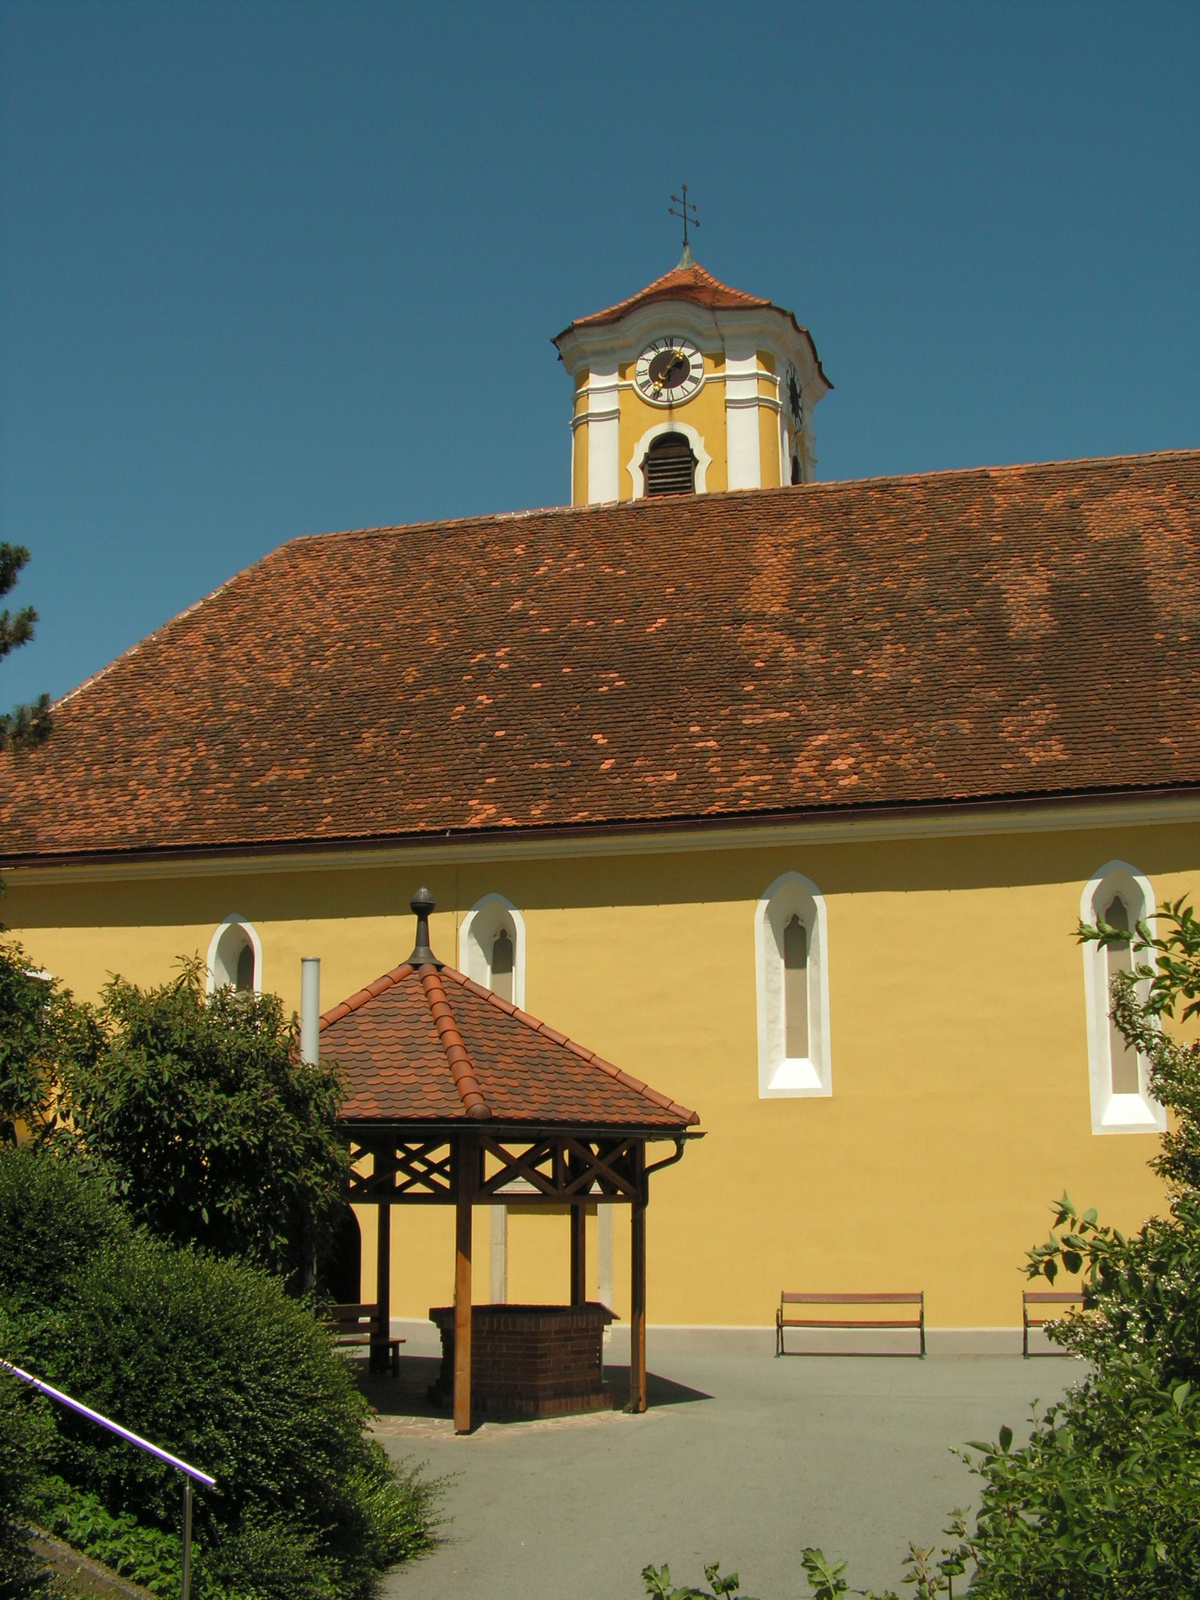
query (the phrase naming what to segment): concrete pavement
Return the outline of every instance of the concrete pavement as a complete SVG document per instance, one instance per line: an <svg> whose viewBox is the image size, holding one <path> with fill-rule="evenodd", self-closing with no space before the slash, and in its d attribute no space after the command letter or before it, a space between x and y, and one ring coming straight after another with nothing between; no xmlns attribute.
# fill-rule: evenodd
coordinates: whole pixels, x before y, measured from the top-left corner
<svg viewBox="0 0 1200 1600"><path fill-rule="evenodd" d="M657 1349L651 1343L651 1409L641 1418L614 1413L539 1422L485 1423L467 1438L454 1438L449 1421L421 1401L437 1364L428 1357L406 1357L400 1380L372 1380L378 1435L391 1454L426 1461L432 1474L455 1474L445 1496L449 1522L436 1552L389 1575L382 1592L391 1600L631 1600L642 1594L641 1567L669 1562L674 1583L700 1583L705 1560L740 1573L746 1593L764 1600L798 1600L809 1593L798 1560L804 1545L820 1545L829 1556L849 1557L852 1586L899 1586L906 1542L937 1543L951 1508L972 1502L976 1481L948 1448L972 1438L993 1438L1003 1422L1023 1438L1033 1397L1047 1403L1081 1374L1079 1363L1063 1358L1027 1362L1008 1356L774 1358L770 1355ZM621 1367L609 1372L618 1392L628 1379Z"/></svg>

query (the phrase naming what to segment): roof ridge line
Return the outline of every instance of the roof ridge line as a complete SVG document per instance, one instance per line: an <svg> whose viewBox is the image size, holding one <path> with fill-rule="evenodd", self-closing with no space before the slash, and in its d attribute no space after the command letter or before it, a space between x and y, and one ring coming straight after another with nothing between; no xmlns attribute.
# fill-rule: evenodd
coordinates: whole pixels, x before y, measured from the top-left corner
<svg viewBox="0 0 1200 1600"><path fill-rule="evenodd" d="M505 999L456 969L445 967L442 974L450 977L470 992L504 1013L512 1016L533 1032L548 1037L588 1064L592 1065L662 1108L687 1115L689 1124L699 1122L699 1114L684 1106L580 1044L514 1003Z"/></svg>
<svg viewBox="0 0 1200 1600"><path fill-rule="evenodd" d="M1114 465L1200 455L1200 446L1184 447L1071 458L1054 457L1005 463L997 462L814 480L801 485L788 484L705 492L695 497L694 504L735 498L792 494L893 482L906 483L974 474L1014 473L1047 468ZM331 529L292 535L251 566L256 566L289 547L312 541L453 530L544 517L569 517L640 508L660 509L653 497L635 500L553 505L512 510L476 513L450 518ZM176 622L242 576L240 572L170 621ZM67 697L92 682L88 679ZM106 666L93 676L98 677L109 670ZM125 655L140 647L135 644ZM141 644L156 636L151 634Z"/></svg>
<svg viewBox="0 0 1200 1600"><path fill-rule="evenodd" d="M455 1085L467 1116L477 1120L491 1119L491 1112L479 1081L477 1073L459 1029L438 967L429 962L416 969Z"/></svg>
<svg viewBox="0 0 1200 1600"><path fill-rule="evenodd" d="M415 968L406 961L381 976L320 1016L319 1031L323 1031L330 1025L355 1011L379 994L396 985Z"/></svg>

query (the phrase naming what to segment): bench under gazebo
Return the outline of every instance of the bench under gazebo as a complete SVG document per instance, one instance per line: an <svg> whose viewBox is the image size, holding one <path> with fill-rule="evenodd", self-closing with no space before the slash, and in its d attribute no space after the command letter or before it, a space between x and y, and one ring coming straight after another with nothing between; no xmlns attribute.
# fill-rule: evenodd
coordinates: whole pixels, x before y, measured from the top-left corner
<svg viewBox="0 0 1200 1600"><path fill-rule="evenodd" d="M437 959L429 946L428 922L434 899L424 888L411 901L417 924L416 945L409 959L321 1017L320 1051L340 1064L347 1093L338 1123L348 1140L352 1167L349 1200L378 1207L376 1318L371 1367L383 1371L389 1360L391 1206L449 1204L456 1208L454 1305L430 1310L443 1338L443 1368L437 1392L452 1400L455 1432L471 1430L473 1376L477 1399L491 1409L529 1415L610 1405L602 1380L603 1332L613 1313L586 1296L586 1215L589 1205L627 1203L631 1214L630 1411L646 1410L646 1211L650 1174L681 1160L688 1139L698 1137L698 1116ZM562 1306L472 1305L472 1208L513 1200L535 1207L570 1208L570 1303ZM673 1153L651 1162L646 1146L661 1141L673 1143Z"/></svg>

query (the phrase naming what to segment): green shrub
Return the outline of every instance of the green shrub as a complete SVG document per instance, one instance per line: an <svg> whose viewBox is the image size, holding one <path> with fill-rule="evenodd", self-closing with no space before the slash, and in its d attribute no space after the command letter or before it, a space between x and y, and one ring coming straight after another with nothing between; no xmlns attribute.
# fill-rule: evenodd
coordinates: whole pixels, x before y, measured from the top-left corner
<svg viewBox="0 0 1200 1600"><path fill-rule="evenodd" d="M279 1280L247 1263L170 1245L124 1225L95 1178L51 1154L0 1150L0 1260L16 1264L16 1291L0 1309L1 1337L37 1374L218 1478L216 1490L196 1493L196 1530L207 1560L225 1587L265 1600L286 1591L296 1600L368 1596L379 1571L429 1545L437 1486L393 1467L379 1444L363 1436L368 1407L310 1306L287 1296ZM71 1486L94 1494L110 1515L127 1510L142 1526L176 1532L182 1495L178 1473L68 1411L56 1411L56 1466ZM69 1262L39 1278L28 1263L51 1258L61 1228ZM98 1247L89 1254L83 1222L95 1218ZM284 1574L304 1570L306 1588Z"/></svg>
<svg viewBox="0 0 1200 1600"><path fill-rule="evenodd" d="M30 1548L28 1524L37 1506L37 1484L52 1447L53 1429L41 1403L15 1378L0 1370L0 1600L8 1600L36 1592L40 1568Z"/></svg>
<svg viewBox="0 0 1200 1600"><path fill-rule="evenodd" d="M343 1209L346 1153L333 1125L341 1093L336 1064L300 1065L296 1019L287 1019L278 996L220 989L206 996L204 966L198 957L182 961L178 978L148 991L117 977L107 986L99 1018L104 1031L103 1049L73 1052L60 1074L60 1109L68 1120L59 1137L104 1167L135 1220L177 1244L195 1243L219 1255L241 1255L304 1286Z"/></svg>
<svg viewBox="0 0 1200 1600"><path fill-rule="evenodd" d="M26 1301L50 1307L62 1301L68 1281L102 1248L126 1246L133 1232L130 1220L94 1172L70 1162L54 1160L28 1148L0 1150L0 1294L10 1305Z"/></svg>
<svg viewBox="0 0 1200 1600"><path fill-rule="evenodd" d="M139 1523L129 1512L110 1512L96 1495L76 1489L57 1475L49 1475L40 1482L34 1511L35 1521L75 1549L90 1555L119 1573L163 1596L177 1596L181 1579L181 1536ZM210 1588L204 1600L219 1600Z"/></svg>
<svg viewBox="0 0 1200 1600"><path fill-rule="evenodd" d="M36 1131L52 1120L55 1095L62 1071L72 1062L85 1063L93 1058L100 1045L100 1030L94 1014L86 1007L78 1005L58 982L35 976L36 965L16 941L0 940L0 1142L15 1143L18 1122Z"/></svg>

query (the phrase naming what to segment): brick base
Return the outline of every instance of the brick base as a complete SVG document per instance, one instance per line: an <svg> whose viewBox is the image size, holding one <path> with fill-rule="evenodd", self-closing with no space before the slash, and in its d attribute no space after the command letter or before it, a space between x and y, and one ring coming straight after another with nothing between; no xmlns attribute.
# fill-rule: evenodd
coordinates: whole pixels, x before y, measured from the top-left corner
<svg viewBox="0 0 1200 1600"><path fill-rule="evenodd" d="M472 1411L486 1415L542 1417L609 1409L613 1399L602 1378L603 1334L614 1315L598 1302L578 1306L490 1305L472 1307ZM454 1360L454 1307L436 1307L429 1312L442 1337L442 1359L438 1377L428 1392L433 1404L449 1408L452 1403Z"/></svg>

